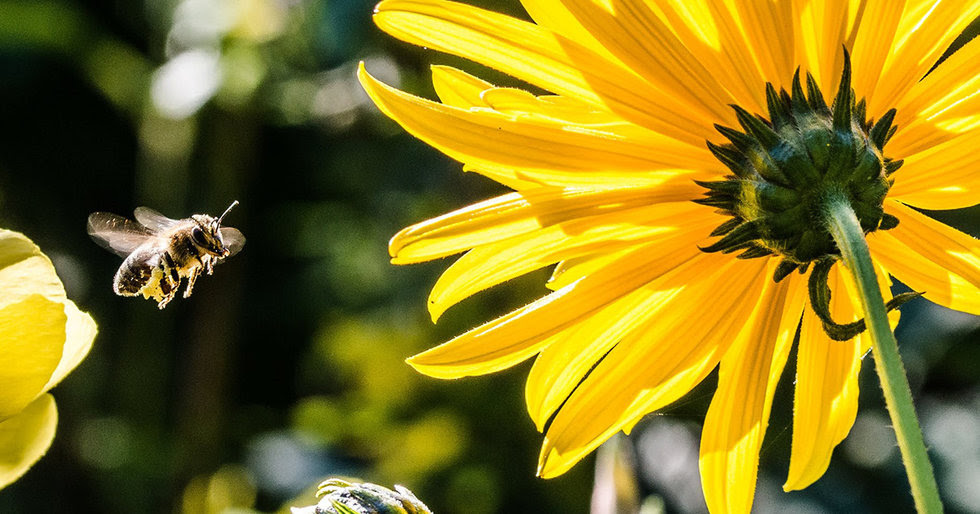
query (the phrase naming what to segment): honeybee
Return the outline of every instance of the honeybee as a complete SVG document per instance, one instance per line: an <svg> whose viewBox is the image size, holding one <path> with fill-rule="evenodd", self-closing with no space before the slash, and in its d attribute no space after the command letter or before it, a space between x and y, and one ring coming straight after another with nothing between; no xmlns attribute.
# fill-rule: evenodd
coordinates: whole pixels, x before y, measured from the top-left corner
<svg viewBox="0 0 980 514"><path fill-rule="evenodd" d="M177 220L171 219L148 207L139 207L134 210L135 221L106 212L94 212L88 217L87 232L101 246L125 258L113 279L113 291L120 296L142 295L145 299L156 299L159 309L163 309L175 296L183 278L188 280L182 297L190 297L196 280L202 271L212 275L214 265L240 251L246 239L238 229L220 226L224 216L239 203L237 199L217 218L203 214L195 214L188 218Z"/></svg>

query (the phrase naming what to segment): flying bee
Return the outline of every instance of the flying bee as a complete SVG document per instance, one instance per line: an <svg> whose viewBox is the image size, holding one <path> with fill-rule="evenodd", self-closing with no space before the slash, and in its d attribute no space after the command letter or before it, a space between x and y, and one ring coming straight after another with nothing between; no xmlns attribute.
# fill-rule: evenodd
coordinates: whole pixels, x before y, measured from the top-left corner
<svg viewBox="0 0 980 514"><path fill-rule="evenodd" d="M135 221L109 213L95 212L88 217L87 232L99 245L125 258L114 277L113 289L116 294L122 296L142 295L146 299L155 299L161 310L174 298L183 278L188 280L182 297L190 297L195 282L202 271L212 275L214 265L240 251L246 239L238 229L220 226L224 216L239 203L236 199L218 218L203 214L195 214L188 218L177 220L171 219L148 207L139 207L134 210Z"/></svg>

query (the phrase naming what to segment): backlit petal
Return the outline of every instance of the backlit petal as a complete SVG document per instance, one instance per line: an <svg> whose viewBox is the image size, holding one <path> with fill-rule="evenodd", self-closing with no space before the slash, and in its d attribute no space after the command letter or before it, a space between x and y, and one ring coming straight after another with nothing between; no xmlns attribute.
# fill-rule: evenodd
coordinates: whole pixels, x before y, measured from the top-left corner
<svg viewBox="0 0 980 514"><path fill-rule="evenodd" d="M862 22L858 28L851 52L853 78L852 85L858 98L865 97L873 98L876 86L881 75L881 71L892 47L905 6L906 0L868 1L865 6Z"/></svg>
<svg viewBox="0 0 980 514"><path fill-rule="evenodd" d="M746 327L724 357L720 366L718 387L707 413L701 438L700 469L706 502L710 512L749 513L753 501L758 469L759 452L767 428L773 396L796 333L806 296L804 282L799 277L791 276L777 284L767 280L755 310Z"/></svg>
<svg viewBox="0 0 980 514"><path fill-rule="evenodd" d="M16 303L8 304L0 309L0 364L0 392L0 421L16 414L42 394L62 358L65 339L67 317L62 303L53 301L36 294L27 297Z"/></svg>
<svg viewBox="0 0 980 514"><path fill-rule="evenodd" d="M461 56L491 67L552 92L568 96L606 108L629 120L698 147L712 132L710 124L694 118L680 106L659 94L656 89L617 63L609 61L582 45L534 24L462 4L440 0L385 0L376 7L375 23L389 34L412 43Z"/></svg>
<svg viewBox="0 0 980 514"><path fill-rule="evenodd" d="M718 216L707 209L692 203L681 204L671 203L644 207L572 220L500 242L475 248L459 259L443 273L429 295L429 309L434 321L450 306L475 293L521 275L560 261L601 251L610 252L648 242L661 241L682 232L691 234L684 239L690 243L702 238L704 233L719 223ZM683 226L678 222L683 218Z"/></svg>
<svg viewBox="0 0 980 514"><path fill-rule="evenodd" d="M910 248L888 232L873 234L869 239L874 258L887 268L888 272L915 291L924 292L927 299L948 308L980 315L980 288L975 284L954 273ZM974 281L980 277L974 276Z"/></svg>
<svg viewBox="0 0 980 514"><path fill-rule="evenodd" d="M57 422L57 411L53 396L45 394L39 397L14 417L0 421L0 489L17 480L37 461L45 454L54 438Z"/></svg>
<svg viewBox="0 0 980 514"><path fill-rule="evenodd" d="M431 66L433 87L442 102L447 105L464 109L480 106L485 106L481 98L481 93L494 87L492 84L458 69L447 66Z"/></svg>
<svg viewBox="0 0 980 514"><path fill-rule="evenodd" d="M87 355L91 348L98 330L95 322L90 315L79 310L77 306L71 301L65 301L64 310L67 317L67 323L65 329L65 340L61 360L43 390L47 391L53 388L73 370L78 366Z"/></svg>
<svg viewBox="0 0 980 514"><path fill-rule="evenodd" d="M752 51L765 81L773 83L777 88L788 85L797 66L795 45L797 41L795 32L797 24L793 17L793 10L791 2L777 2L769 0L747 2L743 1L726 2L735 6L740 28L744 34L745 44Z"/></svg>
<svg viewBox="0 0 980 514"><path fill-rule="evenodd" d="M793 439L789 473L783 489L788 491L805 488L822 476L829 464L833 449L848 433L855 420L858 403L858 377L862 356L868 351L866 334L847 341L832 341L826 334L819 319L808 306L803 318L797 355L797 376L794 397ZM830 273L828 284L832 292L830 308L834 320L839 323L847 323L859 318L860 307L856 306L847 286L847 281L842 265L838 264ZM879 285L888 285L883 280L879 276Z"/></svg>
<svg viewBox="0 0 980 514"><path fill-rule="evenodd" d="M520 0L527 12L537 25L547 28L571 40L586 46L591 50L611 61L615 62L619 61L584 27L564 5L560 0Z"/></svg>
<svg viewBox="0 0 980 514"><path fill-rule="evenodd" d="M613 0L607 5L590 0L561 0L585 28L622 61L675 101L687 105L701 113L708 120L730 123L734 121L734 115L727 105L732 103L732 99L712 74L685 46L646 3Z"/></svg>
<svg viewBox="0 0 980 514"><path fill-rule="evenodd" d="M563 261L556 265L546 285L550 290L557 290L586 276L614 261L630 250L621 250L612 252L604 252Z"/></svg>
<svg viewBox="0 0 980 514"><path fill-rule="evenodd" d="M49 259L41 253L40 249L21 233L0 229L0 289L3 293L0 297L0 307L21 301L30 296L40 294L54 301L62 301L66 299L64 289Z"/></svg>
<svg viewBox="0 0 980 514"><path fill-rule="evenodd" d="M980 15L980 2L974 1L969 2L925 0L909 0L898 24L894 43L886 60L874 93L869 99L869 112L881 114L891 108L901 105L900 101L932 67L956 36L960 34L973 19ZM928 93L934 95L950 90L933 86Z"/></svg>
<svg viewBox="0 0 980 514"><path fill-rule="evenodd" d="M401 264L424 261L455 254L477 246L489 244L578 218L658 203L690 200L698 196L700 187L691 182L683 181L677 184L642 187L626 187L599 189L575 188L538 188L490 199L406 228L394 236L388 246L394 263Z"/></svg>
<svg viewBox="0 0 980 514"><path fill-rule="evenodd" d="M554 334L574 325L620 297L637 289L694 258L701 258L698 248L689 241L682 241L675 245L648 244L640 247L593 274L548 295L530 304L463 334L450 341L411 358L408 362L422 373L439 378L451 378L488 373L509 367L537 353L542 347L542 341Z"/></svg>
<svg viewBox="0 0 980 514"><path fill-rule="evenodd" d="M690 272L659 284L661 288L684 286L665 306L649 314L649 320L618 343L587 376L557 413L548 430L541 454L539 473L543 478L559 475L619 430L633 425L639 418L680 398L704 378L717 364L752 312L755 302L745 302L745 298L757 298L765 281L766 261L761 259L742 263L716 254L702 254ZM711 270L710 278L694 279L706 270Z"/></svg>
<svg viewBox="0 0 980 514"><path fill-rule="evenodd" d="M843 66L843 48L847 43L849 22L850 4L849 0L834 0L820 1L796 0L795 8L800 20L798 27L801 48L799 50L807 64L804 68L812 74L825 95L835 90L838 84Z"/></svg>
<svg viewBox="0 0 980 514"><path fill-rule="evenodd" d="M886 203L887 211L899 218L899 226L871 240L872 248L876 249L875 257L902 281L914 289L925 292L928 299L955 309L980 314L980 241L972 237L897 202L890 201Z"/></svg>
<svg viewBox="0 0 980 514"><path fill-rule="evenodd" d="M905 164L895 173L896 181L888 197L925 209L951 209L971 206L980 203L980 173L976 173L980 166L980 130L974 130L905 158Z"/></svg>
<svg viewBox="0 0 980 514"><path fill-rule="evenodd" d="M414 135L456 160L476 165L486 162L525 168L577 172L604 170L633 170L639 172L683 168L698 168L712 163L708 150L694 150L681 142L647 131L641 136L634 131L618 132L615 126L594 127L573 126L539 117L507 115L488 109L461 109L422 99L382 84L365 72L363 67L358 71L362 85L380 109Z"/></svg>

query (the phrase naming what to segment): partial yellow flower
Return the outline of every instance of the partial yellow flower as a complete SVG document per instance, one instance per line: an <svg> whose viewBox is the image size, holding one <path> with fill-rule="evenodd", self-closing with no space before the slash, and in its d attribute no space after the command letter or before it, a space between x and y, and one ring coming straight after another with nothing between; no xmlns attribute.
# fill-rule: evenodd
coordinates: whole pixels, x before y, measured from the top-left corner
<svg viewBox="0 0 980 514"><path fill-rule="evenodd" d="M385 0L377 6L374 19L379 28L404 41L473 60L548 92L538 95L519 88L499 87L452 67L432 67L437 103L385 86L361 67L360 81L378 107L412 134L477 172L515 191L406 228L389 243L393 262L406 265L465 252L439 279L428 300L433 320L463 298L538 268L555 265L546 296L409 360L417 370L438 378L453 378L490 373L535 356L525 390L529 414L545 436L538 473L546 478L561 474L618 431L629 432L642 417L679 399L719 366L719 384L703 427L700 464L706 499L711 512L749 512L754 494L759 456L775 389L795 337L799 333L792 452L785 490L803 489L824 474L834 448L848 434L857 413L858 371L870 344L865 334L832 342L808 301L806 277L779 267L783 247L757 238L731 244L745 256L701 251L732 230L733 202L766 204L762 189L726 190L720 211L704 204L707 184L729 180L739 158L759 168L783 154L728 153L742 136L721 127L777 126L770 114L800 102L814 113L833 100L849 58L855 121L845 122L881 174L864 224L885 299L891 275L943 306L980 315L980 242L911 208L950 209L980 204L980 38L969 42L934 70L930 70L957 35L980 13L980 1L854 0L522 0L533 23L447 0ZM859 300L840 264L831 270L829 312L838 323L862 318ZM831 128L829 113L813 123Z"/></svg>
<svg viewBox="0 0 980 514"><path fill-rule="evenodd" d="M17 480L47 451L54 437L57 421L57 411L53 397L47 393L83 360L91 347L97 330L96 325L89 315L80 311L67 297L50 261L28 238L17 232L0 229L0 489Z"/></svg>

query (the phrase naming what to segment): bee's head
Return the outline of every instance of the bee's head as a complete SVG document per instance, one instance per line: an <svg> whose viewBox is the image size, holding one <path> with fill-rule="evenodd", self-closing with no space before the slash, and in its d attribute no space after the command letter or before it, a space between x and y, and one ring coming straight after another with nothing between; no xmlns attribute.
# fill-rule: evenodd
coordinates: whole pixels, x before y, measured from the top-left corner
<svg viewBox="0 0 980 514"><path fill-rule="evenodd" d="M221 223L224 217L232 208L236 206L239 202L237 200L232 203L220 217L215 218L208 215L195 215L191 218L198 224L191 231L191 237L193 242L208 252L221 257L225 257L229 256L230 252L229 248L225 245L221 233Z"/></svg>

